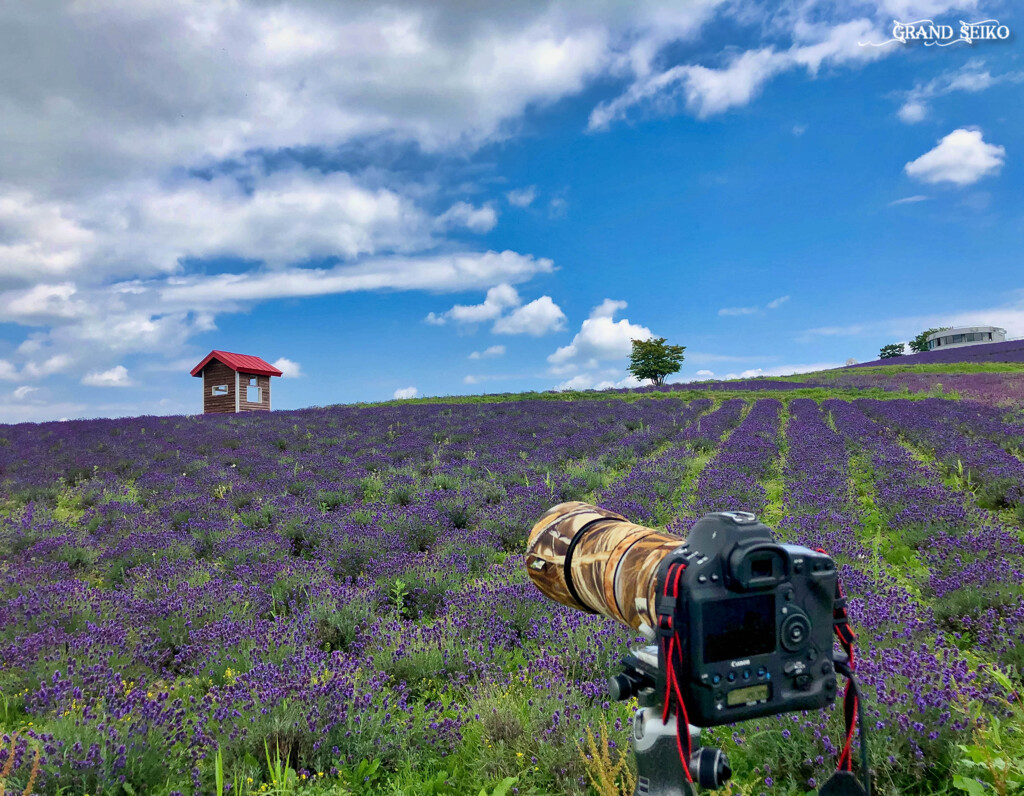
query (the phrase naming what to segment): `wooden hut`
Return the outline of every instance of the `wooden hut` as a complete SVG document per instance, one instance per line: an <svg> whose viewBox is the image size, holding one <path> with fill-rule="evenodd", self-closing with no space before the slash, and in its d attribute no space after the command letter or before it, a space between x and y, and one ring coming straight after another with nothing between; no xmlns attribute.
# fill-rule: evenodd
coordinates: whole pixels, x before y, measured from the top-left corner
<svg viewBox="0 0 1024 796"><path fill-rule="evenodd" d="M203 379L203 413L234 413L246 411L271 411L271 376L282 376L281 371L259 357L213 350L191 371L191 376Z"/></svg>

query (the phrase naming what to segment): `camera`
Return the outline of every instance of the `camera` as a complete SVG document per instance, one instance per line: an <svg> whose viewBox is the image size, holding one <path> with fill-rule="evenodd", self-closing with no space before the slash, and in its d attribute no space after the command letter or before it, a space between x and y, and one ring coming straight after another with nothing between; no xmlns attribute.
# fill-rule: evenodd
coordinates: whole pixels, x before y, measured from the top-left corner
<svg viewBox="0 0 1024 796"><path fill-rule="evenodd" d="M854 636L849 626L836 565L824 551L774 541L771 530L747 511L708 513L694 524L685 538L634 524L618 514L582 502L561 503L544 514L530 532L524 564L532 581L548 598L582 611L600 614L634 628L655 643L632 650L623 660L623 671L609 679L609 695L620 702L636 696L640 707L634 716L632 741L638 767L638 794L669 796L692 792L692 785L720 788L732 773L722 751L698 746L700 729L769 715L827 707L837 698L837 672L849 680L843 702L847 730L836 773L821 792L832 795L869 793L866 739L854 674ZM855 723L860 729L864 787L852 774L852 742ZM833 651L833 632L844 652Z"/></svg>
<svg viewBox="0 0 1024 796"><path fill-rule="evenodd" d="M774 543L769 529L748 512L723 512L706 515L693 526L685 542L663 559L658 570L658 582L664 584L674 564L686 565L679 578L678 597L666 597L660 588L657 615L668 618L679 643L683 667L679 680L691 723L707 727L790 711L818 709L834 701L837 684L832 658L832 624L837 575L832 558L804 547ZM613 697L628 698L644 687L665 688L663 667L658 668L658 677L651 677L653 667L634 656L638 669L648 677L615 680Z"/></svg>

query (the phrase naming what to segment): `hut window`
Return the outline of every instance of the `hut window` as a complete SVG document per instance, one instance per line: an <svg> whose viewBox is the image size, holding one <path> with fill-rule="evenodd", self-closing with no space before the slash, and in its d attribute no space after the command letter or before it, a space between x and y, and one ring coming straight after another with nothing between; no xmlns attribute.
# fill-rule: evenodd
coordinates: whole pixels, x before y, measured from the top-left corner
<svg viewBox="0 0 1024 796"><path fill-rule="evenodd" d="M211 389L211 396L224 396L228 395L228 385L214 385Z"/></svg>
<svg viewBox="0 0 1024 796"><path fill-rule="evenodd" d="M251 384L247 386L246 398L247 402L256 403L262 403L261 389L258 387Z"/></svg>

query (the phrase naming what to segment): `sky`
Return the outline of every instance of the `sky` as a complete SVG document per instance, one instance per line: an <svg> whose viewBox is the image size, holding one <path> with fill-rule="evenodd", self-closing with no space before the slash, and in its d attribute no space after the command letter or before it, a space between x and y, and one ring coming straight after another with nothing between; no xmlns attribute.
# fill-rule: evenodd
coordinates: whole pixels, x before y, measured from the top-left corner
<svg viewBox="0 0 1024 796"><path fill-rule="evenodd" d="M598 2L269 2L49 0L0 5L0 422L200 412L202 386L188 373L212 348L260 356L285 371L272 387L274 409L427 396L635 385L627 371L630 340L662 337L687 349L675 381L796 373L876 358L879 348L937 325L993 324L1024 337L1024 57L1024 16L1012 3L969 0ZM960 31L960 23L993 20L1009 35L973 42L893 40L894 23L923 19Z"/></svg>

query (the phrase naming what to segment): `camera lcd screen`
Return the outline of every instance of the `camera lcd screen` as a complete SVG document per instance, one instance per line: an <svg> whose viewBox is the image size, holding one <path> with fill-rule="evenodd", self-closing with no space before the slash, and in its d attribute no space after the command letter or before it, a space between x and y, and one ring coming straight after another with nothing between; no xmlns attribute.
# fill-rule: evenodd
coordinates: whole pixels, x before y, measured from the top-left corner
<svg viewBox="0 0 1024 796"><path fill-rule="evenodd" d="M702 608L702 618L704 633L704 663L732 660L773 652L776 645L775 593L773 592L722 601L705 603Z"/></svg>
<svg viewBox="0 0 1024 796"><path fill-rule="evenodd" d="M730 707L752 703L767 701L770 696L770 685L766 683L745 688L737 689L728 692L727 697L727 705Z"/></svg>

